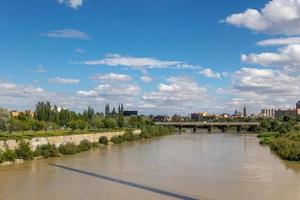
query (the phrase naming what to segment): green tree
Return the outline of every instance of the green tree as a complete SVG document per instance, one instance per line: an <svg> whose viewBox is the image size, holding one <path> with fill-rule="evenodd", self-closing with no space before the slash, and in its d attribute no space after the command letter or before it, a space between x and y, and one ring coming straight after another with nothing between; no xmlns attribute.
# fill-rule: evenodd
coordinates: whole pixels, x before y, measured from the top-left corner
<svg viewBox="0 0 300 200"><path fill-rule="evenodd" d="M36 106L36 111L35 109L36 114L36 118L41 121L51 122L49 121L51 121L51 117L52 113L51 104L49 102L43 103L45 102L38 102L38 104Z"/></svg>
<svg viewBox="0 0 300 200"><path fill-rule="evenodd" d="M9 122L11 117L9 112L5 109L0 108L0 131L6 131L8 128Z"/></svg>

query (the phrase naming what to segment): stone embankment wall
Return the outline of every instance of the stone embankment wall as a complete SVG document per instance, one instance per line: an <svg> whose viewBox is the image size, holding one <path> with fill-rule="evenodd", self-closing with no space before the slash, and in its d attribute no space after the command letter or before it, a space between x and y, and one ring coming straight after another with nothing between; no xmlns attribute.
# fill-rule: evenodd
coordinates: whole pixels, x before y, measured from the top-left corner
<svg viewBox="0 0 300 200"><path fill-rule="evenodd" d="M111 137L116 136L122 135L126 132L122 131L117 131L119 132L107 132L99 133L71 135L61 136L41 137L37 137L30 139L25 139L25 141L29 142L33 151L34 150L39 146L42 145L49 143L54 144L58 147L63 144L65 144L69 142L79 145L81 141L86 139L87 140L91 142L98 142L100 137L102 136L106 136L110 141ZM0 140L0 150L5 150L6 148L13 149L17 148L18 146L18 142L20 141L14 140L9 140L3 141L5 140ZM140 130L136 130L135 129L134 134L140 134L141 132Z"/></svg>

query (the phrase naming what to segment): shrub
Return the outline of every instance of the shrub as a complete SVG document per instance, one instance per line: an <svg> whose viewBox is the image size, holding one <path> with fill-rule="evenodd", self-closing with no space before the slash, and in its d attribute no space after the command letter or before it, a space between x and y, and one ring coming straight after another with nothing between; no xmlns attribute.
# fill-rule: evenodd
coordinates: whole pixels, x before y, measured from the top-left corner
<svg viewBox="0 0 300 200"><path fill-rule="evenodd" d="M59 151L58 150L54 144L50 145L52 144L49 143L45 145L38 146L34 153L34 156L43 156L44 158L53 157L57 157L59 155Z"/></svg>
<svg viewBox="0 0 300 200"><path fill-rule="evenodd" d="M99 139L99 143L102 144L107 145L108 143L108 138L105 136L101 136Z"/></svg>
<svg viewBox="0 0 300 200"><path fill-rule="evenodd" d="M113 136L110 141L114 143L115 144L119 144L124 142L125 141L123 137L124 136Z"/></svg>
<svg viewBox="0 0 300 200"><path fill-rule="evenodd" d="M82 140L80 143L79 148L78 146L79 150L80 151L87 151L91 149L92 147L92 143L89 141L85 139L86 140Z"/></svg>
<svg viewBox="0 0 300 200"><path fill-rule="evenodd" d="M1 153L0 151L0 163L3 162L7 161L11 161L11 162L15 161L17 157L16 153L12 150L8 149L5 150L5 151Z"/></svg>
<svg viewBox="0 0 300 200"><path fill-rule="evenodd" d="M63 155L68 155L75 154L81 151L79 149L74 143L69 143L71 142L64 144L66 145L61 145L59 148L60 153L65 154Z"/></svg>
<svg viewBox="0 0 300 200"><path fill-rule="evenodd" d="M15 151L18 158L25 160L29 160L33 159L33 152L30 147L30 144L27 142L21 141L19 144L18 148Z"/></svg>

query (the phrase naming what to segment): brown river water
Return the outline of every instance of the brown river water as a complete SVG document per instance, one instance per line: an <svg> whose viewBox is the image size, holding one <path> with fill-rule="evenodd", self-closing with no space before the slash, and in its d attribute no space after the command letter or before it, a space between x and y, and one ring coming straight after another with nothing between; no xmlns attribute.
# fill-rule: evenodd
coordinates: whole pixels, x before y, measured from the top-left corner
<svg viewBox="0 0 300 200"><path fill-rule="evenodd" d="M112 145L71 156L34 161L0 168L0 200L68 200L100 199L145 200L176 199L231 200L300 200L300 164L296 163L283 161L271 152L268 147L260 146L258 140L255 135L220 134L190 134L186 133L181 135L175 135L119 145Z"/></svg>

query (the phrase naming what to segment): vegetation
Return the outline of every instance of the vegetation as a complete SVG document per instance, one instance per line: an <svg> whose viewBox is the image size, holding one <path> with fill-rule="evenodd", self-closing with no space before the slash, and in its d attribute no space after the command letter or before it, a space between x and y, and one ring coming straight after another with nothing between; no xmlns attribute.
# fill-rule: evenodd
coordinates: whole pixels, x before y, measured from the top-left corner
<svg viewBox="0 0 300 200"><path fill-rule="evenodd" d="M106 108L106 114L95 112L93 108L89 107L81 113L77 113L66 109L59 109L56 105L52 106L49 102L38 102L36 106L34 117L28 113L21 113L16 117L12 117L8 111L0 108L0 140L15 139L26 139L34 137L40 137L62 135L78 134L96 132L122 130L125 128L140 128L146 126L153 126L154 124L148 117L134 116L127 117L123 116L123 105L118 107L118 112L113 108L113 112L109 112L109 104Z"/></svg>
<svg viewBox="0 0 300 200"><path fill-rule="evenodd" d="M7 161L14 162L16 160L17 156L15 152L15 151L8 149L7 149L3 152L0 151L0 163L3 162Z"/></svg>
<svg viewBox="0 0 300 200"><path fill-rule="evenodd" d="M258 136L260 139L260 144L265 145L269 145L272 151L276 153L282 158L287 160L296 161L300 161L300 131L299 125L296 120L290 117L285 117L281 120L275 119L264 119L261 123L261 130L266 132L261 132Z"/></svg>
<svg viewBox="0 0 300 200"><path fill-rule="evenodd" d="M59 152L57 147L53 144L47 143L49 144L38 146L34 152L34 156L37 157L42 156L43 158L54 157L55 157L59 156Z"/></svg>
<svg viewBox="0 0 300 200"><path fill-rule="evenodd" d="M159 127L147 127L143 128L141 134L134 134L131 130L127 130L125 134L124 135L116 136L115 136L111 138L111 142L118 144L125 142L136 141L134 140L148 139L153 137L169 135L170 134L174 131L172 128L157 126Z"/></svg>
<svg viewBox="0 0 300 200"><path fill-rule="evenodd" d="M105 136L101 136L99 139L99 143L102 144L107 145L108 143L108 138Z"/></svg>
<svg viewBox="0 0 300 200"><path fill-rule="evenodd" d="M15 149L15 152L18 158L21 159L25 160L29 160L33 159L34 155L32 150L31 149L30 144L27 142L21 141L19 144L18 148Z"/></svg>
<svg viewBox="0 0 300 200"><path fill-rule="evenodd" d="M64 145L61 145L59 148L60 153L65 154L63 155L68 155L75 154L80 152L79 147L77 146L73 143L68 143Z"/></svg>

